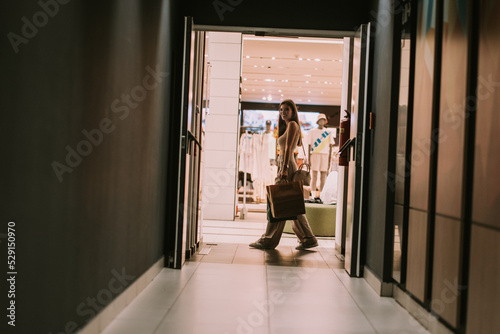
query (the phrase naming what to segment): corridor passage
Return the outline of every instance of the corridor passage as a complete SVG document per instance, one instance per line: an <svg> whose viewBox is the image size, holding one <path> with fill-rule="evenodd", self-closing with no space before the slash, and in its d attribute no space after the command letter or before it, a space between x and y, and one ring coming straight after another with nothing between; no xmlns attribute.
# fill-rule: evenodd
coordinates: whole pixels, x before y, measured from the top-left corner
<svg viewBox="0 0 500 334"><path fill-rule="evenodd" d="M428 332L393 299L378 296L364 279L350 278L342 267L342 263L333 249L321 247L308 251L296 251L293 246L283 245L272 251L263 251L249 248L247 244L205 244L200 250L207 255L196 255L179 270L165 268L135 300L118 315L105 330L104 334L322 334L376 333L385 334L423 334Z"/></svg>

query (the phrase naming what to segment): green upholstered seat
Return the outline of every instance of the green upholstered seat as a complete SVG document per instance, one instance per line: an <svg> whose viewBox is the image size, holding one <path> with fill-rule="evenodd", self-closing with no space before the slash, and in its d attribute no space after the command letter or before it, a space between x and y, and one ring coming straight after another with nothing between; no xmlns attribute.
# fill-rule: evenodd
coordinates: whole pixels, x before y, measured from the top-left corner
<svg viewBox="0 0 500 334"><path fill-rule="evenodd" d="M336 204L325 204L309 203L305 203L306 209L306 216L313 232L317 236L335 236L336 208ZM284 230L285 233L293 233L291 226L291 222L287 220Z"/></svg>

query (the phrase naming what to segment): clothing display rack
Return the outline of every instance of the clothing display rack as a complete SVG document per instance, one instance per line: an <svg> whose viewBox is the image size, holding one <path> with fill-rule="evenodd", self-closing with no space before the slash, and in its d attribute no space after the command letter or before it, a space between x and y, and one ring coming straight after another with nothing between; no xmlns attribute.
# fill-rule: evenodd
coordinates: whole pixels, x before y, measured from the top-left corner
<svg viewBox="0 0 500 334"><path fill-rule="evenodd" d="M248 166L247 155L246 153L248 149L248 138L246 137L243 142L244 142L243 153L244 151L243 158L243 175L244 173L243 180L243 205L240 216L240 219L246 219L247 214L248 210L246 206L247 192L247 182ZM247 136L254 133L258 133L264 129L261 127L241 127L245 134Z"/></svg>

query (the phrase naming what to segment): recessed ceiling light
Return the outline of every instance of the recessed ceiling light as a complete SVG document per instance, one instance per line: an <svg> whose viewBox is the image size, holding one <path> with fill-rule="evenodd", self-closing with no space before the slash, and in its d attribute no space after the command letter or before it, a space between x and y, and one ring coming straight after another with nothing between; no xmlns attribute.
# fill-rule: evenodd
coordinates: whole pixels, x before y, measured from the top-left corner
<svg viewBox="0 0 500 334"><path fill-rule="evenodd" d="M266 97L261 98L264 100L266 100Z"/></svg>
<svg viewBox="0 0 500 334"><path fill-rule="evenodd" d="M326 82L325 80L324 84L328 84L327 80Z"/></svg>
<svg viewBox="0 0 500 334"><path fill-rule="evenodd" d="M311 59L309 58L306 60L311 61Z"/></svg>
<svg viewBox="0 0 500 334"><path fill-rule="evenodd" d="M248 79L246 78L242 79L245 81Z"/></svg>
<svg viewBox="0 0 500 334"><path fill-rule="evenodd" d="M277 91L281 93L282 91L283 90L279 90Z"/></svg>
<svg viewBox="0 0 500 334"><path fill-rule="evenodd" d="M309 100L308 98L308 102L311 102L310 98Z"/></svg>
<svg viewBox="0 0 500 334"><path fill-rule="evenodd" d="M251 57L250 56L246 56L247 59Z"/></svg>
<svg viewBox="0 0 500 334"><path fill-rule="evenodd" d="M309 82L310 81L306 81L307 85Z"/></svg>
<svg viewBox="0 0 500 334"><path fill-rule="evenodd" d="M258 66L256 65L252 66L255 68Z"/></svg>
<svg viewBox="0 0 500 334"><path fill-rule="evenodd" d="M265 89L262 89L262 91L265 91Z"/></svg>
<svg viewBox="0 0 500 334"><path fill-rule="evenodd" d="M317 58L315 59L313 60L315 61L319 61L321 60Z"/></svg>
<svg viewBox="0 0 500 334"><path fill-rule="evenodd" d="M303 59L304 58L299 58L299 61L302 61Z"/></svg>
<svg viewBox="0 0 500 334"><path fill-rule="evenodd" d="M305 37L293 38L294 39L289 38L271 37L265 37L245 35L242 38L246 41L250 40L262 42L281 42L302 43L325 44L344 44L343 39L335 38L313 38L315 39Z"/></svg>
<svg viewBox="0 0 500 334"><path fill-rule="evenodd" d="M307 74L303 76L310 77L312 76L310 74Z"/></svg>
<svg viewBox="0 0 500 334"><path fill-rule="evenodd" d="M273 57L272 56L272 60L275 60L277 58Z"/></svg>

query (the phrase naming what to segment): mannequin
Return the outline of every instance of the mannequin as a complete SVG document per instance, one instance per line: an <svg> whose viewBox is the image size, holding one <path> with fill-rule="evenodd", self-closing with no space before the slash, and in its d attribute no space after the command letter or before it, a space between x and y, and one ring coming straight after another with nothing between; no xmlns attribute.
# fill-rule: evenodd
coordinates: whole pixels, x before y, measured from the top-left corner
<svg viewBox="0 0 500 334"><path fill-rule="evenodd" d="M317 185L318 171L320 175L320 183L319 192L323 189L327 177L330 155L331 150L334 144L334 140L331 132L325 128L327 122L327 118L325 114L320 114L317 121L318 127L309 131L309 146L311 170L312 177L311 184L311 190L313 194L318 190Z"/></svg>
<svg viewBox="0 0 500 334"><path fill-rule="evenodd" d="M271 120L267 120L266 123L266 130L264 134L267 136L269 149L268 150L270 165L273 166L275 165L276 153L276 139L274 136L273 129L271 128L272 124Z"/></svg>

